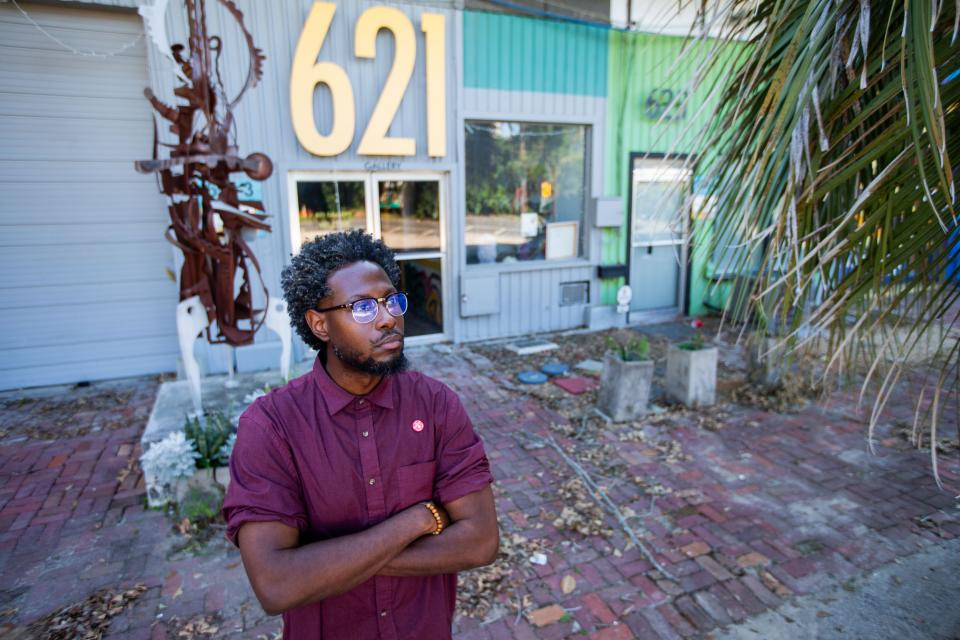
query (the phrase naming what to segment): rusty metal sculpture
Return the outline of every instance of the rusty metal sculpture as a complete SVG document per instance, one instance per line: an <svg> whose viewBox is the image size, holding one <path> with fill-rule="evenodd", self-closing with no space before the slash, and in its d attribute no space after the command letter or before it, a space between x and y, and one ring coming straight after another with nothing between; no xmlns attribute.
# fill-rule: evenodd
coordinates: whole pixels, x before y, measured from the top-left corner
<svg viewBox="0 0 960 640"><path fill-rule="evenodd" d="M264 58L243 23L243 15L231 0L217 0L237 22L245 38L250 60L246 82L235 98L228 100L221 79L219 64L222 53L222 39L207 34L205 0L185 0L189 24L188 47L178 43L170 47L172 58L180 67L178 74L182 82L173 92L187 103L172 107L158 99L149 88L144 94L158 114L170 123L169 129L177 138L177 144L160 143L155 123L153 159L135 162L135 168L142 173L158 173L161 192L167 196L171 223L166 234L167 240L183 251L184 262L180 274L180 301L199 296L207 315L206 337L209 342L239 346L251 343L265 316L262 309L253 309L251 267L255 270L266 301L268 293L261 277L259 264L247 241L259 230L270 231L261 201L241 200L230 175L241 171L254 180L264 180L272 174L272 163L266 155L257 152L241 159L235 141L233 109L245 92L260 82ZM170 158L158 159L159 146L170 147ZM163 0L152 8L160 10L159 21L167 3ZM243 276L238 291L235 283L238 270ZM217 335L212 335L210 325L216 319ZM154 36L154 41L159 43L167 40Z"/></svg>

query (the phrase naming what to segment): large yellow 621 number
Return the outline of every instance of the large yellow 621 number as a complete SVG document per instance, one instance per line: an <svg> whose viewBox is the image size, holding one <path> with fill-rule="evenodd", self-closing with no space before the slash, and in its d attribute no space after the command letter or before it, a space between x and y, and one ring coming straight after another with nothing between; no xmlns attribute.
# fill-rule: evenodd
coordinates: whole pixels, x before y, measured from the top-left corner
<svg viewBox="0 0 960 640"><path fill-rule="evenodd" d="M335 63L316 61L337 9L333 3L316 2L311 10L296 48L291 71L290 92L292 122L296 136L306 150L317 156L336 156L348 149L353 140L355 131L355 103L352 85L344 69ZM390 126L401 103L415 66L416 52L416 37L410 20L398 9L387 7L373 7L363 12L356 23L354 53L359 58L376 58L376 38L380 29L389 29L396 42L394 61L381 94L358 146L358 153L364 155L415 156L415 139L387 136ZM428 154L433 157L446 156L445 53L445 19L443 15L424 13L420 22L425 36L426 70L426 113ZM332 123L326 136L318 131L313 106L314 92L321 83L329 88L332 98Z"/></svg>

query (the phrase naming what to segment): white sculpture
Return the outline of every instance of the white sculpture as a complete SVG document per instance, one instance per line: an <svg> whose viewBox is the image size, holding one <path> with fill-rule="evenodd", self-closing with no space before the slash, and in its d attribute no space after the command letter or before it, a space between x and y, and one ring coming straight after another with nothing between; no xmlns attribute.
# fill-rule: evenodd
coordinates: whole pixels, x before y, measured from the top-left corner
<svg viewBox="0 0 960 640"><path fill-rule="evenodd" d="M176 313L177 327L182 361L188 382L195 414L202 414L201 394L199 365L193 354L193 344L198 336L208 324L205 309L198 295L178 303Z"/></svg>
<svg viewBox="0 0 960 640"><path fill-rule="evenodd" d="M286 301L281 298L276 298L269 296L265 310L266 316L264 325L279 336L281 343L280 371L284 381L289 380L292 350L292 333Z"/></svg>
<svg viewBox="0 0 960 640"><path fill-rule="evenodd" d="M190 391L194 411L196 415L202 414L202 402L199 364L194 356L193 346L197 338L208 325L206 313L199 296L194 296L179 303L176 310L177 326L181 356ZM286 302L282 299L270 296L264 310L261 314L265 313L264 325L279 336L281 343L280 370L284 381L289 380L292 350L292 335ZM227 385L234 384L233 377L234 364L232 360L232 348L228 365L228 376ZM263 316L258 314L257 321Z"/></svg>

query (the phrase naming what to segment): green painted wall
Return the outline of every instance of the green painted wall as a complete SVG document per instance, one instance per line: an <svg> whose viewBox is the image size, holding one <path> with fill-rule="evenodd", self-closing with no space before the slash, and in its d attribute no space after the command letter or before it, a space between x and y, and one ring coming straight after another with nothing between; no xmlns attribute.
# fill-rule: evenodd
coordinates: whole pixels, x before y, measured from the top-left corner
<svg viewBox="0 0 960 640"><path fill-rule="evenodd" d="M463 11L463 47L464 87L473 88L560 93L603 97L607 94L608 34L606 29L576 24L496 13Z"/></svg>
<svg viewBox="0 0 960 640"><path fill-rule="evenodd" d="M610 31L608 117L606 151L605 194L623 197L625 211L623 229L604 231L601 260L605 264L626 263L626 211L629 189L629 157L632 152L683 154L693 152L698 135L711 116L715 102L716 71L694 82L695 74L708 56L722 55L732 60L737 44L725 43L718 53L716 40L705 40L690 46L687 38L615 31ZM705 247L710 243L707 230L695 229L691 269L691 314L705 313L702 301L706 294L708 257ZM665 99L664 90L676 92L686 91L689 95L684 112L669 120L660 120L650 109L648 100ZM600 301L605 304L615 304L616 289L624 283L622 279L603 282ZM729 65L719 64L710 68L727 72Z"/></svg>

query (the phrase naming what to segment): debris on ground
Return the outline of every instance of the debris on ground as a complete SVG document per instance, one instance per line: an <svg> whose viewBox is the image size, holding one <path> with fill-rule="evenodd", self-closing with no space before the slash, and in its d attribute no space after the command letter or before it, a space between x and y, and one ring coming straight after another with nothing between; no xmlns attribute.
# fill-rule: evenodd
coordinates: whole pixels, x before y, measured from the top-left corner
<svg viewBox="0 0 960 640"><path fill-rule="evenodd" d="M194 553L202 551L211 540L223 539L226 526L221 510L223 501L223 492L193 486L189 488L183 500L169 512L174 522L173 528L181 537L181 541L175 545L174 552L189 552Z"/></svg>
<svg viewBox="0 0 960 640"><path fill-rule="evenodd" d="M642 444L647 447L640 452L656 455L659 460L671 464L690 460L690 456L685 454L679 441L673 439L651 440L636 422L617 434L617 438L622 442L630 442Z"/></svg>
<svg viewBox="0 0 960 640"><path fill-rule="evenodd" d="M200 638L212 637L216 635L219 630L220 618L218 615L208 614L200 614L181 624L175 617L172 622L175 626L176 638L183 638L186 640L194 640Z"/></svg>
<svg viewBox="0 0 960 640"><path fill-rule="evenodd" d="M11 419L4 421L5 427L0 430L0 439L13 438L28 438L38 440L54 440L84 436L94 432L113 431L129 427L131 417L123 412L129 406L134 397L154 392L155 382L151 380L146 385L141 378L135 388L129 384L108 386L95 385L75 388L69 392L49 397L12 397L6 392L0 402L0 410L11 415Z"/></svg>
<svg viewBox="0 0 960 640"><path fill-rule="evenodd" d="M564 503L561 512L552 522L553 526L559 530L572 530L586 537L593 536L609 536L613 534L613 530L604 524L604 512L593 498L586 488L582 480L578 478L572 478L559 487L558 494Z"/></svg>
<svg viewBox="0 0 960 640"><path fill-rule="evenodd" d="M533 601L529 595L519 593L521 587L528 578L524 573L524 567L528 565L533 556L544 553L547 547L543 539L531 539L516 533L511 534L502 534L497 559L490 565L462 572L458 576L457 603L457 611L461 615L490 622L510 610L516 615L527 610Z"/></svg>
<svg viewBox="0 0 960 640"><path fill-rule="evenodd" d="M569 615L559 604L553 604L538 609L529 613L526 618L536 627L543 627L560 621Z"/></svg>
<svg viewBox="0 0 960 640"><path fill-rule="evenodd" d="M769 388L746 382L731 390L731 401L741 405L758 407L770 412L785 413L794 413L802 409L821 394L822 388L792 373L787 373L782 376L779 384Z"/></svg>
<svg viewBox="0 0 960 640"><path fill-rule="evenodd" d="M131 588L122 590L106 588L93 593L81 602L69 605L29 625L27 637L38 640L99 640L105 634L114 618L122 613L147 591L147 587L141 583Z"/></svg>
<svg viewBox="0 0 960 640"><path fill-rule="evenodd" d="M893 430L893 434L917 449L929 451L930 447L930 434L929 429L921 427L914 429L913 425L904 420L896 420L892 422ZM953 437L941 437L937 439L937 449L938 453L948 453L952 451L960 449L960 440Z"/></svg>

